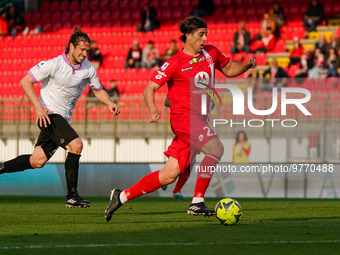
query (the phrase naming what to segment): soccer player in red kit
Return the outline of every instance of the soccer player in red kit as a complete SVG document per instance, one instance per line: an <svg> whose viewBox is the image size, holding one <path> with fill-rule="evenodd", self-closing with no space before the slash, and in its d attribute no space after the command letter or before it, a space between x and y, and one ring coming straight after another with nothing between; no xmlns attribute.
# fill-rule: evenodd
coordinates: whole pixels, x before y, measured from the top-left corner
<svg viewBox="0 0 340 255"><path fill-rule="evenodd" d="M163 186L174 182L178 176L186 170L192 159L200 151L206 155L200 165L200 169L216 166L223 154L224 148L218 137L207 123L207 115L201 115L201 104L200 99L195 103L196 98L192 97L193 89L200 90L201 86L208 88L204 82L209 81L210 86L214 86L213 81L215 69L219 69L226 77L235 77L256 66L255 58L251 58L244 64L232 62L213 45L205 45L207 38L207 23L201 18L190 16L181 21L180 30L182 34L180 38L185 44L181 51L167 60L151 78L144 91L145 102L150 114L148 120L152 123L157 123L160 117L154 99L154 92L167 82L168 86L168 96L171 102L171 108L170 121L172 130L176 135L165 154L169 159L162 170L151 173L145 176L137 183L126 190L114 189L111 192L109 205L106 210L105 220L110 221L114 212L127 201L144 194L149 193ZM197 178L193 199L187 211L187 214L209 216L214 215L214 210L207 208L204 203L204 195L209 185L213 172L198 171ZM210 96L207 101L207 110L211 102Z"/></svg>

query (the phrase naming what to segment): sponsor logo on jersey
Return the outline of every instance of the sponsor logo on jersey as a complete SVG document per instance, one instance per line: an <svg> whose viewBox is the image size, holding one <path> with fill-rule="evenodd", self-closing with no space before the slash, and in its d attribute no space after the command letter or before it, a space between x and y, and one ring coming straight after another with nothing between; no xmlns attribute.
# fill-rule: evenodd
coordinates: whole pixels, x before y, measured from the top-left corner
<svg viewBox="0 0 340 255"><path fill-rule="evenodd" d="M209 84L209 74L203 71L199 72L198 72L195 77L194 80L196 87L201 88L199 89L206 88Z"/></svg>
<svg viewBox="0 0 340 255"><path fill-rule="evenodd" d="M218 98L222 106L222 102L220 98L215 89L211 86L209 86L209 81L210 79L209 74L203 71L200 72L198 72L195 77L194 80L196 87L200 89L206 93L211 97L215 104L216 106L216 101L213 94L215 94ZM194 91L195 94L199 94L198 93Z"/></svg>
<svg viewBox="0 0 340 255"><path fill-rule="evenodd" d="M182 71L185 71L193 69L193 67L189 67L182 69Z"/></svg>
<svg viewBox="0 0 340 255"><path fill-rule="evenodd" d="M156 75L155 78L158 79L162 79L164 77L161 75Z"/></svg>
<svg viewBox="0 0 340 255"><path fill-rule="evenodd" d="M170 65L168 64L170 63L166 62L161 66L160 70L162 71L166 71L164 70Z"/></svg>
<svg viewBox="0 0 340 255"><path fill-rule="evenodd" d="M45 62L43 61L41 62L36 65L39 70L41 65L42 66L43 66Z"/></svg>
<svg viewBox="0 0 340 255"><path fill-rule="evenodd" d="M202 57L200 58L194 58L188 62L191 64L196 63L197 63L204 60L205 58L206 57Z"/></svg>
<svg viewBox="0 0 340 255"><path fill-rule="evenodd" d="M158 70L157 72L158 74L163 76L166 77L168 76L165 74L165 73Z"/></svg>

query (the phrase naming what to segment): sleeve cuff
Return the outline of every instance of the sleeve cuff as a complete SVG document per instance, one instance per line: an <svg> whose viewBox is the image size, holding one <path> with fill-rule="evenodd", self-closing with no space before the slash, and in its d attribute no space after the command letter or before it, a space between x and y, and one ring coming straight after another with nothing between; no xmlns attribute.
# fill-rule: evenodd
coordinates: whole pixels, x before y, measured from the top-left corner
<svg viewBox="0 0 340 255"><path fill-rule="evenodd" d="M31 71L30 70L27 72L30 77L31 77L35 84L36 83L38 82Z"/></svg>

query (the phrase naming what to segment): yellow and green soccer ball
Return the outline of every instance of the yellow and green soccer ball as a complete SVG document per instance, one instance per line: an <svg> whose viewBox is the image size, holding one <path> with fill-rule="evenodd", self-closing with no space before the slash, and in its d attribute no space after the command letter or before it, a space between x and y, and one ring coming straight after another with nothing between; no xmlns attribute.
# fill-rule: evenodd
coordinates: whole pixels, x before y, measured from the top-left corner
<svg viewBox="0 0 340 255"><path fill-rule="evenodd" d="M215 213L216 218L220 221L221 224L226 225L233 225L237 223L240 219L242 216L242 210L241 205L234 199L230 198L227 198L220 200L215 207Z"/></svg>

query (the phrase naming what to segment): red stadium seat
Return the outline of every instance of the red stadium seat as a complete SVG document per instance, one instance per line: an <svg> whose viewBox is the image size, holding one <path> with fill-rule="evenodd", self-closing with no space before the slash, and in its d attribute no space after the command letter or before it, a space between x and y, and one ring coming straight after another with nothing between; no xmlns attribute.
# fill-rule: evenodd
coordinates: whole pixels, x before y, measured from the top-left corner
<svg viewBox="0 0 340 255"><path fill-rule="evenodd" d="M99 1L97 0L91 0L89 3L89 9L92 10L98 10L99 8Z"/></svg>
<svg viewBox="0 0 340 255"><path fill-rule="evenodd" d="M109 0L101 0L100 3L100 10L108 10L109 8Z"/></svg>
<svg viewBox="0 0 340 255"><path fill-rule="evenodd" d="M225 16L227 17L227 21L230 17L231 19L234 15L234 11L235 12L234 6L230 5L232 6L227 6L225 9Z"/></svg>
<svg viewBox="0 0 340 255"><path fill-rule="evenodd" d="M237 6L235 11L235 15L240 16L241 16L245 15L246 11L245 13L245 6L241 5L242 6Z"/></svg>
<svg viewBox="0 0 340 255"><path fill-rule="evenodd" d="M256 6L254 5L247 5L246 14L249 15L255 15L256 13Z"/></svg>
<svg viewBox="0 0 340 255"><path fill-rule="evenodd" d="M63 1L60 3L60 7L59 10L62 11L69 11L69 2L67 1Z"/></svg>
<svg viewBox="0 0 340 255"><path fill-rule="evenodd" d="M50 7L50 11L54 12L55 11L59 11L60 4L59 1L52 1Z"/></svg>
<svg viewBox="0 0 340 255"><path fill-rule="evenodd" d="M110 21L111 19L111 13L109 9L108 9L104 11L102 11L101 15L101 19L103 22Z"/></svg>
<svg viewBox="0 0 340 255"><path fill-rule="evenodd" d="M179 3L181 3L181 7L190 7L191 9L191 5L190 0L183 0ZM217 3L216 5L218 6Z"/></svg>
<svg viewBox="0 0 340 255"><path fill-rule="evenodd" d="M258 65L267 65L267 58L266 53L261 53L263 52L259 53L256 55L256 60Z"/></svg>
<svg viewBox="0 0 340 255"><path fill-rule="evenodd" d="M324 11L326 15L334 14L333 13L333 3L331 2L326 2L322 4L324 5Z"/></svg>
<svg viewBox="0 0 340 255"><path fill-rule="evenodd" d="M117 21L115 20L120 20L120 16L121 14L119 9L115 9L117 10L112 10L112 17L111 15L112 20Z"/></svg>
<svg viewBox="0 0 340 255"><path fill-rule="evenodd" d="M43 27L42 28L44 32L51 32L52 30L52 24L50 23L44 23Z"/></svg>
<svg viewBox="0 0 340 255"><path fill-rule="evenodd" d="M23 16L26 23L26 24L30 24L32 21L32 14L30 13L25 13Z"/></svg>
<svg viewBox="0 0 340 255"><path fill-rule="evenodd" d="M174 8L179 7L181 6L180 1L181 0L171 0L170 5L170 6ZM213 13L216 14L216 13L217 12Z"/></svg>
<svg viewBox="0 0 340 255"><path fill-rule="evenodd" d="M129 0L120 0L120 5L119 3L120 8L124 10L124 11L128 9L129 9Z"/></svg>
<svg viewBox="0 0 340 255"><path fill-rule="evenodd" d="M131 14L130 10L125 10L125 11L121 13L121 19L126 21L130 19L131 18Z"/></svg>
<svg viewBox="0 0 340 255"><path fill-rule="evenodd" d="M32 23L36 23L34 24L39 23L41 22L41 12L34 12L32 20Z"/></svg>
<svg viewBox="0 0 340 255"><path fill-rule="evenodd" d="M160 3L160 7L163 8L168 8L168 7L170 4L169 0L162 0Z"/></svg>
<svg viewBox="0 0 340 255"><path fill-rule="evenodd" d="M288 12L290 15L296 15L300 14L300 7L298 3L294 3L290 4Z"/></svg>
<svg viewBox="0 0 340 255"><path fill-rule="evenodd" d="M41 22L44 23L49 23L51 20L51 12L44 12L42 15Z"/></svg>
<svg viewBox="0 0 340 255"><path fill-rule="evenodd" d="M257 15L260 15L262 17L263 14L267 12L268 6L263 4L261 4L257 6Z"/></svg>
<svg viewBox="0 0 340 255"><path fill-rule="evenodd" d="M80 6L79 7L81 11L85 11L89 10L90 6L89 8L89 2L91 1L87 0L84 0L80 2Z"/></svg>
<svg viewBox="0 0 340 255"><path fill-rule="evenodd" d="M159 1L160 3L160 0L150 0L149 3L150 1L150 6L151 6L157 9L160 5Z"/></svg>
<svg viewBox="0 0 340 255"><path fill-rule="evenodd" d="M101 18L101 12L98 10L94 10L96 11L92 11L91 20L93 21L100 22Z"/></svg>
<svg viewBox="0 0 340 255"><path fill-rule="evenodd" d="M171 19L172 17L172 13L171 9L165 8L161 13L161 19Z"/></svg>
<svg viewBox="0 0 340 255"><path fill-rule="evenodd" d="M140 9L132 9L131 14L131 19L136 21L138 20L139 22L141 18L141 14Z"/></svg>
<svg viewBox="0 0 340 255"><path fill-rule="evenodd" d="M69 9L70 11L74 11L79 10L79 2L74 0L70 2Z"/></svg>
<svg viewBox="0 0 340 255"><path fill-rule="evenodd" d="M81 16L81 12L80 11L76 11L72 13L71 20L73 22L80 22Z"/></svg>
<svg viewBox="0 0 340 255"><path fill-rule="evenodd" d="M59 21L65 21L65 23L68 23L66 22L71 21L72 18L71 19L71 12L69 11L65 11L67 12L62 12L61 15L61 20ZM73 18L73 15L76 13L74 12L73 11L72 16ZM77 11L78 15L80 15L80 14L79 10L78 13ZM78 16L78 20L80 17L80 16Z"/></svg>
<svg viewBox="0 0 340 255"><path fill-rule="evenodd" d="M61 12L57 11L55 12L53 12L51 21L54 23L62 21L61 20Z"/></svg>
<svg viewBox="0 0 340 255"><path fill-rule="evenodd" d="M91 19L91 11L87 10L89 11L86 11L82 12L80 18L81 16L81 20L85 22L89 22Z"/></svg>
<svg viewBox="0 0 340 255"><path fill-rule="evenodd" d="M119 0L113 0L109 2L109 7L112 11L120 9L119 8Z"/></svg>
<svg viewBox="0 0 340 255"><path fill-rule="evenodd" d="M45 12L50 10L50 2L48 1L44 1L41 5L40 11Z"/></svg>
<svg viewBox="0 0 340 255"><path fill-rule="evenodd" d="M180 8L176 9L175 9L172 14L172 15L174 19L180 19L182 17L182 13Z"/></svg>

